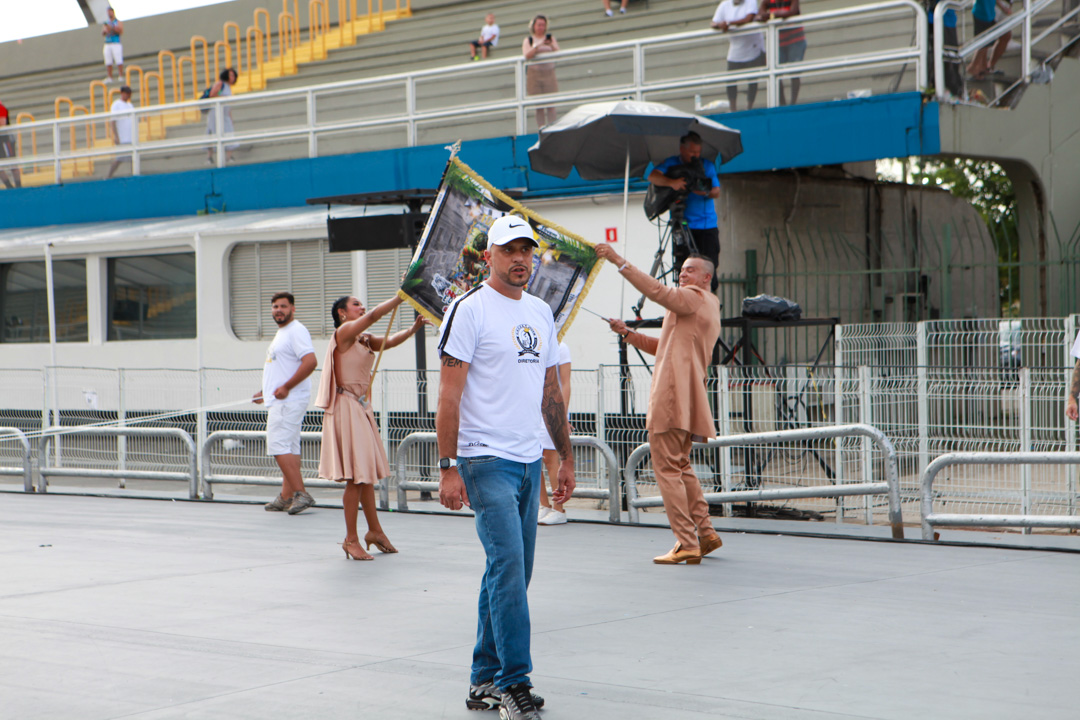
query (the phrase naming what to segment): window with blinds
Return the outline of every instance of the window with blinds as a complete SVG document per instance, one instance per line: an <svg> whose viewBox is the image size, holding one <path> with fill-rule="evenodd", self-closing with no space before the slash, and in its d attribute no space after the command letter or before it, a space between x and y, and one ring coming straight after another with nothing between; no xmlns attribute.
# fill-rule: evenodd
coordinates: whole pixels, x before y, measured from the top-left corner
<svg viewBox="0 0 1080 720"><path fill-rule="evenodd" d="M241 340L259 340L272 338L277 328L270 314L270 299L275 292L288 291L294 295L296 303L296 319L305 325L313 337L327 337L334 331L328 308L337 297L353 293L352 266L350 253L329 253L327 239L298 241L241 243L234 247L229 257L230 322L235 335Z"/></svg>

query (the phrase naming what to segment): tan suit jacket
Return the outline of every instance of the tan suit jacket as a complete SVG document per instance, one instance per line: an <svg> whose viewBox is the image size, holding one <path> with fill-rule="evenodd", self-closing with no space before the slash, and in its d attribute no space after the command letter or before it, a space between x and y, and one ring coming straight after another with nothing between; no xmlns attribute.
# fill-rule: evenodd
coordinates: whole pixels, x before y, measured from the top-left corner
<svg viewBox="0 0 1080 720"><path fill-rule="evenodd" d="M645 429L653 434L679 429L704 438L716 437L716 426L707 396L706 377L713 349L721 331L720 301L717 296L696 286L680 288L666 286L633 266L627 266L623 273L632 284L643 291L646 296L666 309L659 339L637 333L630 334L626 340L637 347L656 356Z"/></svg>

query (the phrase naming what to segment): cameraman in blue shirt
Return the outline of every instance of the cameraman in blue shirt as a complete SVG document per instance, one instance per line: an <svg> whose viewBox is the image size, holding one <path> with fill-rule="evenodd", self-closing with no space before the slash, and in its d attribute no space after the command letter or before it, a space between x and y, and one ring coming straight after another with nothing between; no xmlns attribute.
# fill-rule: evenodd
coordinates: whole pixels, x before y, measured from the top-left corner
<svg viewBox="0 0 1080 720"><path fill-rule="evenodd" d="M669 158L655 167L646 179L653 185L670 188L680 194L685 193L685 198L672 207L672 220L676 220L681 209L685 225L696 246L696 250L678 242L673 242L674 276L678 277L683 262L691 253L696 252L706 257L718 268L718 259L720 250L718 224L714 201L720 195L720 184L714 163L702 161L702 139L697 133L691 132L680 138L679 154ZM715 273L712 290L716 288Z"/></svg>

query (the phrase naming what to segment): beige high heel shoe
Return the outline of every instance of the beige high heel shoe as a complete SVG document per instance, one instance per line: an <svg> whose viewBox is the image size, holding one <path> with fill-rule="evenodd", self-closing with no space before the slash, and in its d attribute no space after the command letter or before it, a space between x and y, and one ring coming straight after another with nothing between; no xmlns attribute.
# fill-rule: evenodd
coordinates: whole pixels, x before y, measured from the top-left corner
<svg viewBox="0 0 1080 720"><path fill-rule="evenodd" d="M364 541L368 550L374 544L382 553L389 554L398 553L397 549L393 546L384 534L377 534L369 530L365 535Z"/></svg>
<svg viewBox="0 0 1080 720"><path fill-rule="evenodd" d="M345 554L346 558L358 561L367 561L374 560L374 557L365 551L358 541L354 542L344 541L341 546Z"/></svg>

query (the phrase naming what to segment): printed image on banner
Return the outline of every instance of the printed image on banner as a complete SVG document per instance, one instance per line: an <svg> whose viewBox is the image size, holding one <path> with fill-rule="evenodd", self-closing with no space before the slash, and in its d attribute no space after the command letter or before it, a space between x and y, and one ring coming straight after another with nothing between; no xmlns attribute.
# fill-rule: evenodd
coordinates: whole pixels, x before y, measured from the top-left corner
<svg viewBox="0 0 1080 720"><path fill-rule="evenodd" d="M460 160L454 158L449 162L418 247L398 293L419 312L435 322L441 323L444 312L452 301L488 278L488 268L483 256L487 243L487 232L496 219L509 213L528 219L540 244L533 257L533 269L525 291L544 300L551 307L561 339L600 268L593 246L580 237L546 220L493 187Z"/></svg>

